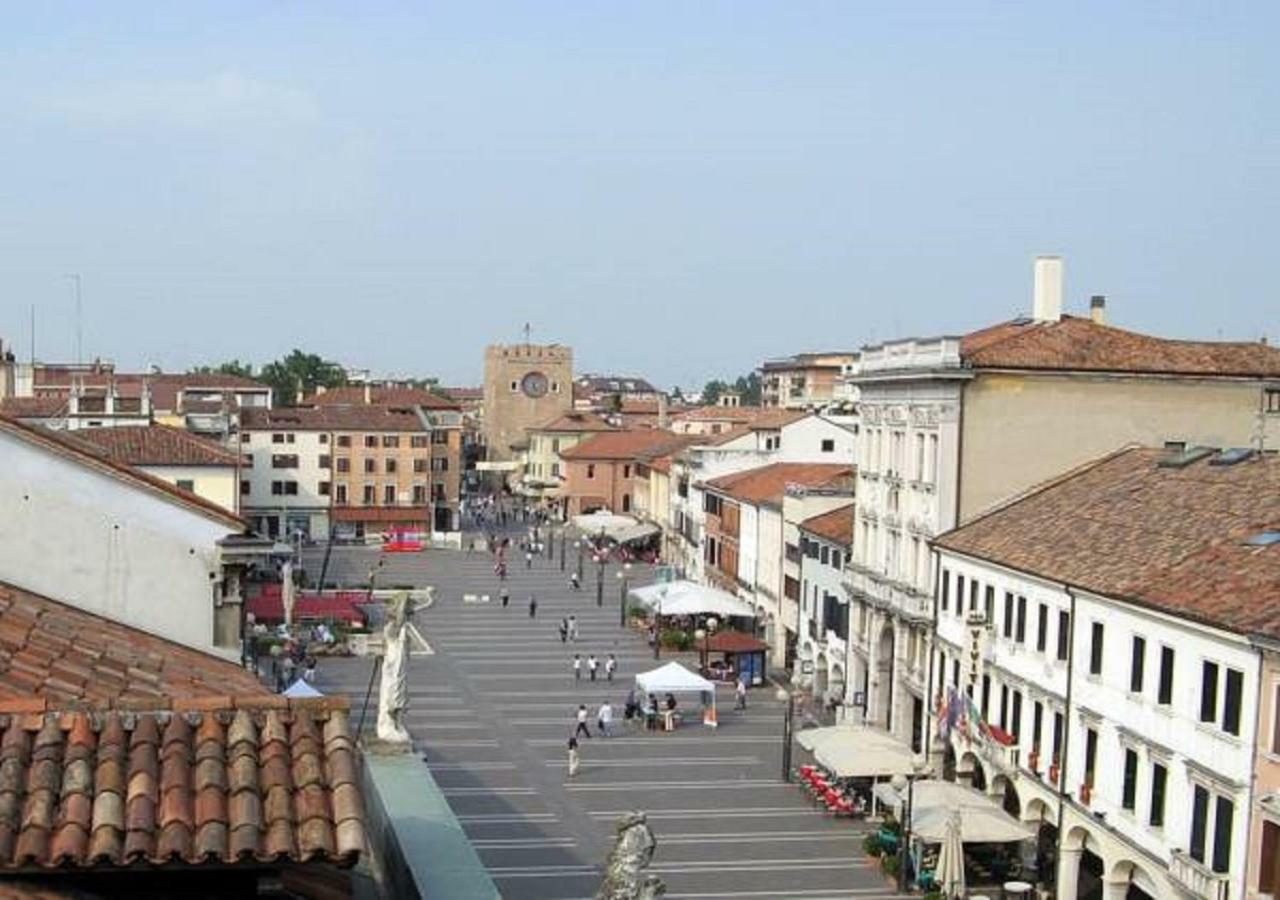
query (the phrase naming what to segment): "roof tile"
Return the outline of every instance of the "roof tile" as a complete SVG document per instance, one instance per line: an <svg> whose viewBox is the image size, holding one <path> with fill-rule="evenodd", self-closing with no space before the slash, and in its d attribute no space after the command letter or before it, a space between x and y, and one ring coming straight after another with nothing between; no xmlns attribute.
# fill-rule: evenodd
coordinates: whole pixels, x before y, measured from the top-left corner
<svg viewBox="0 0 1280 900"><path fill-rule="evenodd" d="M703 488L753 505L780 505L787 486L793 484L813 488L829 485L851 489L853 469L851 465L835 463L787 463L783 462L742 471L712 479L703 484Z"/></svg>

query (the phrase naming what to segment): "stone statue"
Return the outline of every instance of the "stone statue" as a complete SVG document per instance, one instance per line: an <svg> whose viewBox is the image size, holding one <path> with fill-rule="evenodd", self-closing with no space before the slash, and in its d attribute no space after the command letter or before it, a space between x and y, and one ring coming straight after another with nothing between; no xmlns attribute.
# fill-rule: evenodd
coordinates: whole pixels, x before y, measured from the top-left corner
<svg viewBox="0 0 1280 900"><path fill-rule="evenodd" d="M617 837L606 863L604 879L595 900L654 900L665 895L667 886L656 876L645 874L656 850L656 840L643 811L633 811L619 819L616 826Z"/></svg>
<svg viewBox="0 0 1280 900"><path fill-rule="evenodd" d="M404 712L408 704L407 670L410 633L415 630L410 620L416 610L431 605L434 588L425 588L426 602L420 606L413 605L408 591L402 590L396 591L387 602L386 622L383 627L384 648L382 662L376 732L379 740L395 743L409 743L411 739L403 723Z"/></svg>

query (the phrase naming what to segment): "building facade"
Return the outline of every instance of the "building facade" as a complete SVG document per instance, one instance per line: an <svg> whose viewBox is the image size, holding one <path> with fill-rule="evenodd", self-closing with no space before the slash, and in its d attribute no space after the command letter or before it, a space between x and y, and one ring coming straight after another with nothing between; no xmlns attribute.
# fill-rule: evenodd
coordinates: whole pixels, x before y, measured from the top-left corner
<svg viewBox="0 0 1280 900"><path fill-rule="evenodd" d="M850 604L842 586L846 563L850 555L854 504L848 502L851 492L831 492L791 491L783 502L787 523L783 597L797 605L798 669L794 671L799 683L820 704L844 704L849 668L849 650Z"/></svg>
<svg viewBox="0 0 1280 900"><path fill-rule="evenodd" d="M566 475L560 453L570 449L592 434L618 430L598 415L590 412L571 411L526 430L528 447L522 454L522 469L516 490L531 502L556 510L559 515L565 514L565 487Z"/></svg>
<svg viewBox="0 0 1280 900"><path fill-rule="evenodd" d="M762 406L810 410L826 409L852 399L848 386L848 379L858 360L858 352L813 352L777 359L767 360L760 366L761 390L761 402Z"/></svg>
<svg viewBox="0 0 1280 900"><path fill-rule="evenodd" d="M527 429L550 420L555 416L569 412L573 407L573 356L571 348L559 345L491 345L485 350L483 431L487 448L487 458L490 463L512 463L516 455L513 446L525 439Z"/></svg>
<svg viewBox="0 0 1280 900"><path fill-rule="evenodd" d="M75 439L86 442L116 462L134 467L213 503L230 512L239 512L239 474L241 459L235 452L213 441L180 429L162 425L88 429L75 431Z"/></svg>

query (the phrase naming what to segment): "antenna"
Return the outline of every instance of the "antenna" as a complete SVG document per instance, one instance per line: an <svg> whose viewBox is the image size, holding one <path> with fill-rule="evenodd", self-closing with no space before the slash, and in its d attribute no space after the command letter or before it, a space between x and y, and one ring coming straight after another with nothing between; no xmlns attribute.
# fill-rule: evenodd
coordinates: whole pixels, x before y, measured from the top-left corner
<svg viewBox="0 0 1280 900"><path fill-rule="evenodd" d="M72 273L64 276L74 282L75 288L75 354L77 366L83 362L82 299L82 282L80 273Z"/></svg>
<svg viewBox="0 0 1280 900"><path fill-rule="evenodd" d="M530 343L531 326L530 323L526 322L522 329L524 336L524 343L529 346Z"/></svg>

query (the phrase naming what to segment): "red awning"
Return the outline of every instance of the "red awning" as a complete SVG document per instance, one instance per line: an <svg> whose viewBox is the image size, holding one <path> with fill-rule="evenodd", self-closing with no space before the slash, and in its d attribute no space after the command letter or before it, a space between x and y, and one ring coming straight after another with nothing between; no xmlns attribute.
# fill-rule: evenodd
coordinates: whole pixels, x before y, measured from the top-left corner
<svg viewBox="0 0 1280 900"><path fill-rule="evenodd" d="M300 593L294 609L294 617L298 620L335 620L359 626L364 625L365 617L358 605L367 602L368 593L361 591L342 592L319 594ZM279 584L263 585L263 591L248 599L248 610L258 622L269 623L284 621L284 609Z"/></svg>

